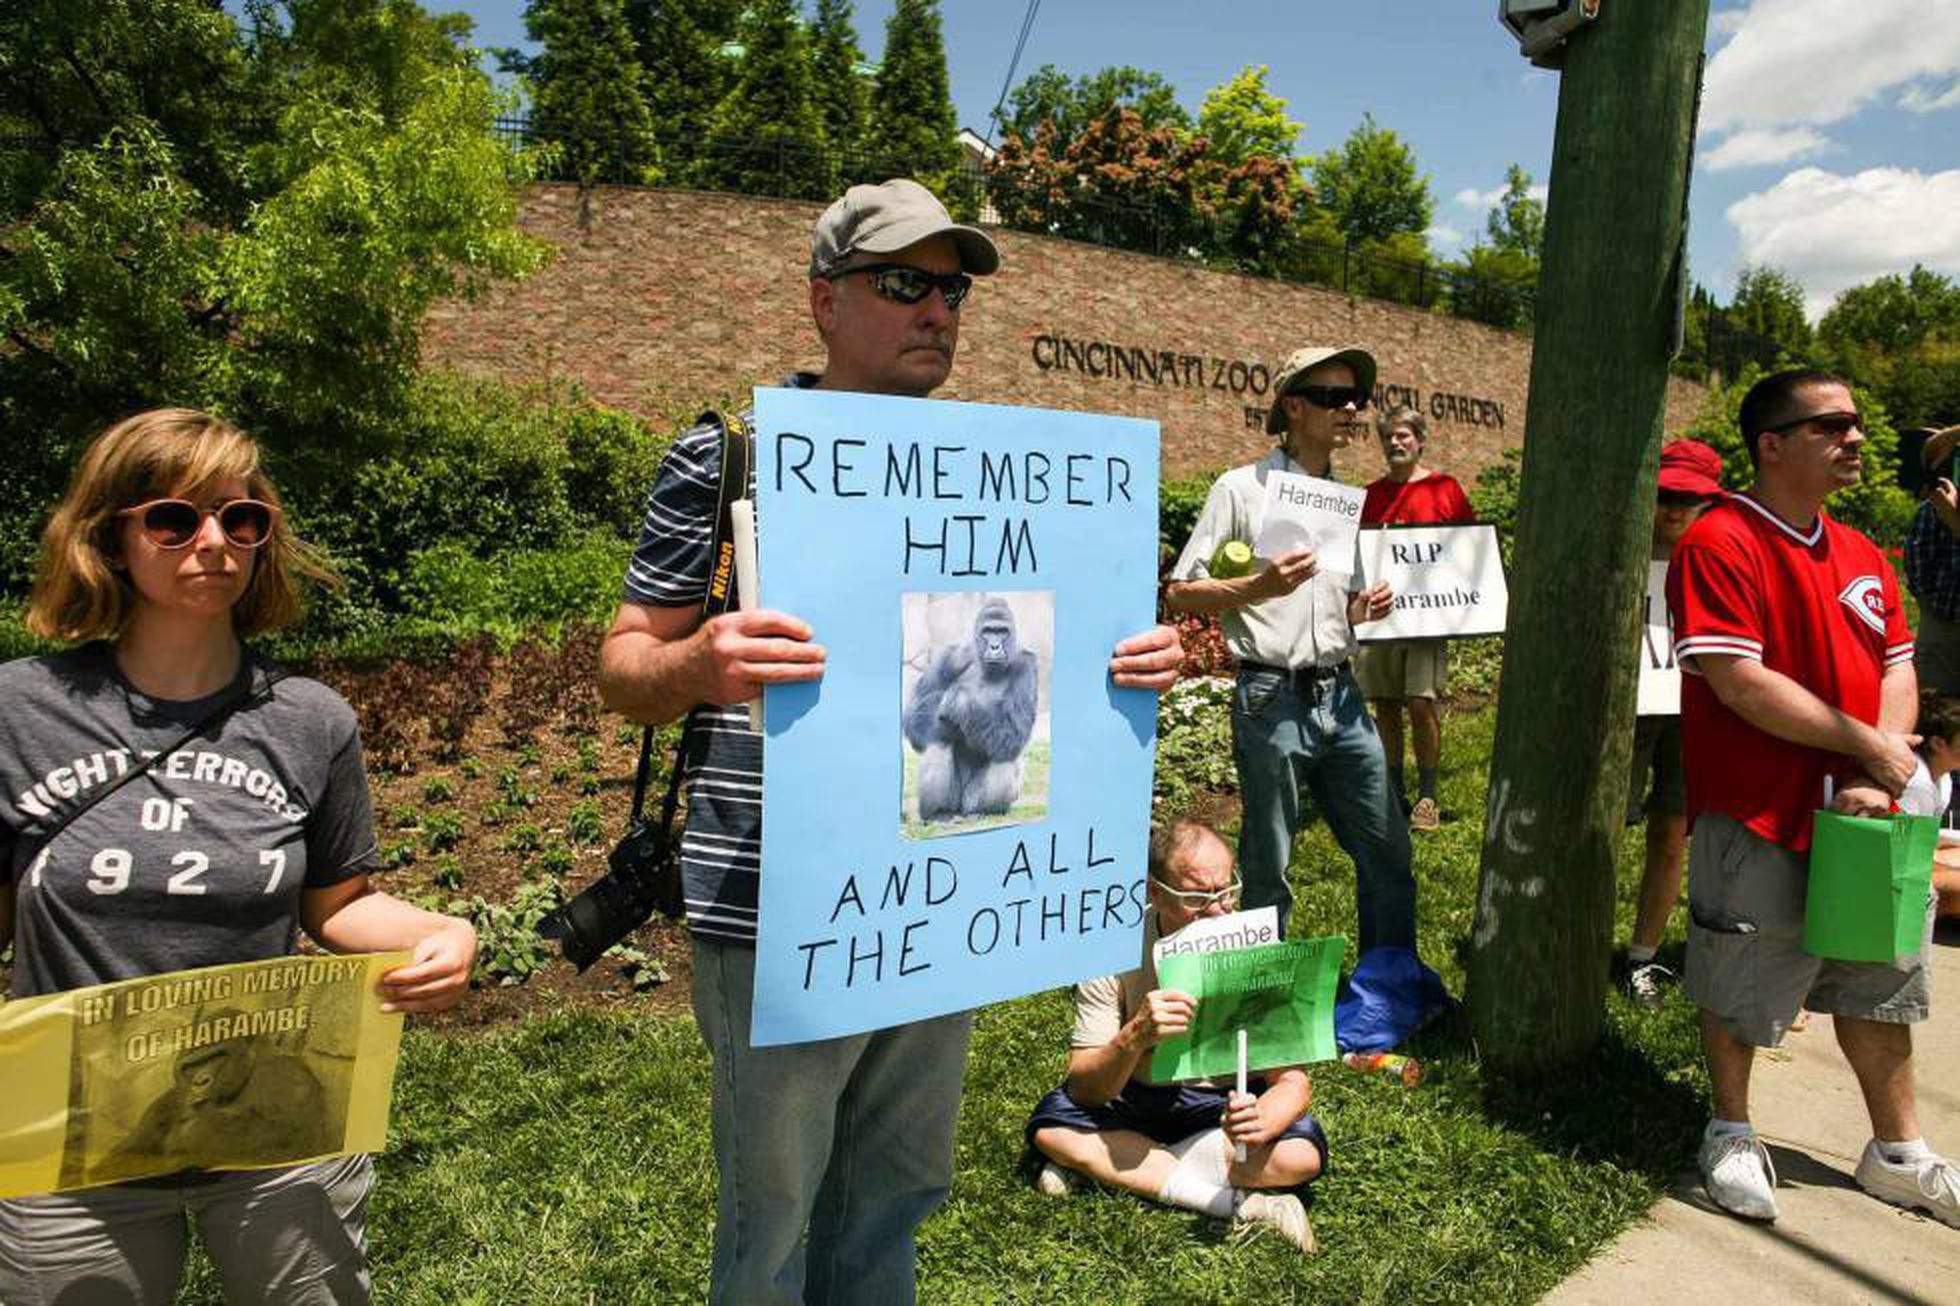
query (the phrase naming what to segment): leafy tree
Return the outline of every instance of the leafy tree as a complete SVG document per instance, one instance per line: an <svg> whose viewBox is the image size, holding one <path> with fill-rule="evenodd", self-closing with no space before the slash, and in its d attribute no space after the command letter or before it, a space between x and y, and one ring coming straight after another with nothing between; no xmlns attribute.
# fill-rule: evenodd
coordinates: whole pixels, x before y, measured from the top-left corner
<svg viewBox="0 0 1960 1306"><path fill-rule="evenodd" d="M349 7L342 16L368 14L371 42L312 47L345 25L300 23L313 6L286 5L287 26L268 5L254 10L251 34L204 0L31 0L0 13L0 119L33 124L36 146L4 153L8 183L0 197L0 419L15 436L14 454L37 474L10 480L0 516L15 534L0 541L0 578L22 575L25 531L57 488L76 440L134 408L167 402L203 404L248 423L292 469L311 457L344 468L350 450L383 442L415 372L421 325L432 302L538 266L544 247L516 232L510 176L526 167L492 133L493 91L462 54L429 58L427 24L388 21L408 11L393 3ZM388 68L402 97L390 110Z"/></svg>
<svg viewBox="0 0 1960 1306"><path fill-rule="evenodd" d="M1247 66L1237 76L1209 92L1200 109L1196 131L1210 141L1210 155L1228 165L1238 165L1256 156L1293 162L1296 140L1305 125L1288 117L1288 101L1268 91L1265 84L1268 68Z"/></svg>
<svg viewBox="0 0 1960 1306"><path fill-rule="evenodd" d="M464 13L430 14L412 0L245 0L243 6L253 67L260 78L290 91L301 88L347 106L367 106L391 123L401 119L419 98L423 81L434 71L472 66L471 21Z"/></svg>
<svg viewBox="0 0 1960 1306"><path fill-rule="evenodd" d="M853 0L817 0L816 16L811 32L811 61L814 71L815 87L826 140L833 155L850 155L861 148L867 127L869 110L869 87L859 70L864 61L853 22Z"/></svg>
<svg viewBox="0 0 1960 1306"><path fill-rule="evenodd" d="M532 0L525 10L526 33L543 48L528 64L533 106L531 122L535 135L556 146L561 172L586 186L600 181L651 182L656 178L658 153L650 110L641 90L642 70L620 0Z"/></svg>
<svg viewBox="0 0 1960 1306"><path fill-rule="evenodd" d="M951 182L960 161L956 119L951 99L938 0L899 0L887 25L883 62L874 88L871 142L890 171L903 171L938 189Z"/></svg>
<svg viewBox="0 0 1960 1306"><path fill-rule="evenodd" d="M1009 135L990 169L992 199L1006 225L1152 253L1167 254L1206 249L1212 238L1212 213L1201 196L1217 172L1202 141L1168 128L1146 129L1136 111L1119 107L1092 123L1059 152L1054 149L1056 131L1044 122L1031 143Z"/></svg>
<svg viewBox="0 0 1960 1306"><path fill-rule="evenodd" d="M829 162L823 149L823 123L815 92L808 41L794 0L756 0L746 16L741 33L744 47L738 81L717 112L699 174L704 183L749 193L824 198L830 190Z"/></svg>
<svg viewBox="0 0 1960 1306"><path fill-rule="evenodd" d="M1519 251L1481 242L1467 251L1461 263L1451 269L1448 300L1450 311L1455 315L1510 329L1530 326L1533 307L1532 294L1537 283L1538 263Z"/></svg>
<svg viewBox="0 0 1960 1306"><path fill-rule="evenodd" d="M1809 358L1813 343L1813 334L1806 317L1804 295L1800 283L1788 272L1770 265L1747 267L1739 275L1735 294L1726 314L1731 326L1761 339L1778 354L1797 360Z"/></svg>
<svg viewBox="0 0 1960 1306"><path fill-rule="evenodd" d="M1010 95L1000 125L1003 133L1015 135L1030 144L1043 122L1053 124L1051 150L1063 151L1088 125L1105 117L1114 107L1133 109L1146 132L1160 128L1187 130L1193 125L1190 116L1177 100L1174 88L1158 73L1144 71L1131 66L1107 67L1093 74L1071 78L1050 63L1028 76Z"/></svg>
<svg viewBox="0 0 1960 1306"><path fill-rule="evenodd" d="M1941 426L1960 420L1960 285L1917 264L1907 276L1889 275L1842 292L1817 325L1818 348L1830 366L1871 383L1903 426Z"/></svg>
<svg viewBox="0 0 1960 1306"><path fill-rule="evenodd" d="M1865 346L1894 355L1914 349L1933 336L1960 336L1960 284L1917 264L1905 278L1893 273L1841 292L1818 324L1817 339L1833 351Z"/></svg>
<svg viewBox="0 0 1960 1306"><path fill-rule="evenodd" d="M738 65L723 49L735 39L744 6L740 0L625 0L624 12L637 43L647 100L656 134L670 157L681 161L697 155L714 123L715 112L737 77Z"/></svg>
<svg viewBox="0 0 1960 1306"><path fill-rule="evenodd" d="M1401 233L1420 235L1431 225L1433 206L1427 179L1419 176L1413 152L1394 131L1377 126L1371 115L1366 115L1339 149L1317 158L1311 170L1319 202L1330 211L1338 228L1353 244L1387 240Z"/></svg>
<svg viewBox="0 0 1960 1306"><path fill-rule="evenodd" d="M1487 215L1486 232L1489 245L1496 250L1521 256L1531 261L1534 269L1542 254L1545 214L1545 203L1531 195L1532 177L1520 165L1513 163L1507 169L1505 190Z"/></svg>

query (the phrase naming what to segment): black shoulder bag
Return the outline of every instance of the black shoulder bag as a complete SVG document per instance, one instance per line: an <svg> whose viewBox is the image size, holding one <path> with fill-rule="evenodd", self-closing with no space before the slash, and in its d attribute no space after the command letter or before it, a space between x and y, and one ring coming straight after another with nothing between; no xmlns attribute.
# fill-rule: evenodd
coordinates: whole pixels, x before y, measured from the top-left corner
<svg viewBox="0 0 1960 1306"><path fill-rule="evenodd" d="M537 933L559 943L564 956L581 972L658 911L672 919L682 918L685 908L678 844L673 835L684 773L692 751L702 737L695 708L689 712L675 753L658 824L647 821L643 808L651 774L653 727L643 729L628 830L610 854L608 872L538 923ZM721 469L707 589L702 605L702 621L730 610L735 604L734 547L731 504L747 495L754 455L752 434L738 416L709 412L699 420L721 428Z"/></svg>

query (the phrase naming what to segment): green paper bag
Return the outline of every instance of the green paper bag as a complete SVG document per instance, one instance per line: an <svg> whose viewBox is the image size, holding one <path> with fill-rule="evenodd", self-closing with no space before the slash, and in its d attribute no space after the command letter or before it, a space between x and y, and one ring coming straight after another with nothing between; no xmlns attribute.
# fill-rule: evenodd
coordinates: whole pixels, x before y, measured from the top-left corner
<svg viewBox="0 0 1960 1306"><path fill-rule="evenodd" d="M1938 821L1935 817L1895 814L1886 818L1866 818L1819 810L1815 815L1810 855L1803 946L1811 954L1830 959L1887 963L1919 953L1931 888L1932 856L1938 840Z"/></svg>
<svg viewBox="0 0 1960 1306"><path fill-rule="evenodd" d="M1333 1024L1335 992L1347 940L1342 935L1201 954L1169 954L1158 961L1158 986L1187 993L1198 1002L1193 1024L1187 1033L1163 1040L1152 1052L1151 1077L1160 1082L1235 1075L1237 1065L1237 1030L1248 1030L1248 1067L1257 1070L1332 1059L1336 1054Z"/></svg>

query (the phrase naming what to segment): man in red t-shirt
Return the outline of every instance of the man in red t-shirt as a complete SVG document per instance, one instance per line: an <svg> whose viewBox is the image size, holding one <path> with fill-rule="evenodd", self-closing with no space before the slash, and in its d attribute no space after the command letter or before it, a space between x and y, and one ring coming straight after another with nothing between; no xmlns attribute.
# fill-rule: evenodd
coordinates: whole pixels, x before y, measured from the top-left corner
<svg viewBox="0 0 1960 1306"><path fill-rule="evenodd" d="M1433 831L1441 825L1436 789L1441 747L1441 730L1437 701L1446 680L1445 640L1427 639L1365 644L1355 658L1356 678L1372 706L1388 762L1390 782L1396 795L1404 802L1413 830ZM1457 479L1421 465L1428 423L1415 408L1403 407L1384 413L1376 423L1388 472L1367 486L1362 516L1362 527L1392 524L1453 524L1474 521L1474 511ZM1406 704L1418 773L1418 798L1410 809L1404 796L1403 711Z"/></svg>
<svg viewBox="0 0 1960 1306"><path fill-rule="evenodd" d="M1684 988L1701 1009L1701 1034L1715 1109L1699 1155L1704 1186L1716 1205L1748 1219L1776 1219L1775 1172L1749 1121L1749 1079L1756 1047L1777 1045L1801 1008L1828 1013L1864 1095L1874 1134L1855 1170L1857 1182L1872 1194L1960 1226L1960 1170L1927 1148L1916 1121L1909 1026L1929 1012L1924 953L1902 965L1822 960L1801 948L1811 822L1828 777L1836 783L1835 809L1856 814L1884 814L1913 774L1917 691L1912 642L1892 570L1873 541L1823 514L1825 497L1860 480L1865 433L1847 382L1825 373L1791 370L1764 378L1744 397L1739 424L1757 474L1751 490L1716 503L1690 528L1673 555L1667 591L1683 678L1681 712L1691 841L1689 859L1690 924Z"/></svg>

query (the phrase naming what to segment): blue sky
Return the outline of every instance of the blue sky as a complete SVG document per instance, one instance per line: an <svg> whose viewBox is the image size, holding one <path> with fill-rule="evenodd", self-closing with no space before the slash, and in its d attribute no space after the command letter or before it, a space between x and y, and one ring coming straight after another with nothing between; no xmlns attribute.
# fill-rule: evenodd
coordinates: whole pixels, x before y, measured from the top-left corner
<svg viewBox="0 0 1960 1306"><path fill-rule="evenodd" d="M1702 125L1692 198L1691 251L1695 275L1725 300L1745 263L1773 261L1804 283L1814 317L1841 288L1920 263L1960 278L1960 3L1944 0L1714 0ZM1367 111L1411 143L1436 200L1432 244L1444 255L1475 239L1511 161L1545 181L1556 117L1557 75L1530 67L1499 23L1494 0L1404 0L1396 5L1332 4L1319 0L1043 0L1016 77L1049 62L1073 74L1124 63L1163 73L1194 113L1206 92L1251 63L1269 66L1268 83L1305 125L1298 148L1310 154L1338 144ZM1015 0L941 0L953 93L961 123L981 131L998 96L1026 6ZM426 7L470 12L481 45L523 45L522 0L422 0ZM857 21L863 45L877 59L893 0L858 0Z"/></svg>

